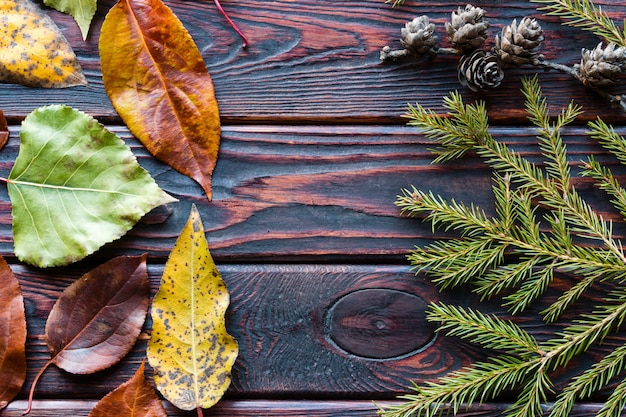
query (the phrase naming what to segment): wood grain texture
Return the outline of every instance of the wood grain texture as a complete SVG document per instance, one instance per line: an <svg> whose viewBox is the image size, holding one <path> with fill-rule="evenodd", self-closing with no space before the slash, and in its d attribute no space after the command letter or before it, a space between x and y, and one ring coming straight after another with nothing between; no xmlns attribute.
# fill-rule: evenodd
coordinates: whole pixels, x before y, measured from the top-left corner
<svg viewBox="0 0 626 417"><path fill-rule="evenodd" d="M408 59L392 63L380 63L379 52L384 45L399 47L400 30L406 22L425 13L438 25L437 34L446 46L444 23L460 3L435 1L407 1L405 6L393 8L382 0L357 0L334 2L325 0L275 1L256 0L224 5L231 16L250 37L250 46L243 51L239 37L218 13L212 2L179 0L169 0L165 2L177 14L196 42L212 75L223 123L256 122L282 123L323 122L398 122L407 102L417 102L441 111L440 98L451 90L460 89L456 74L457 57L443 57L423 62ZM0 89L0 107L10 119L21 118L38 106L62 102L99 117L118 120L103 88L97 48L100 26L114 0L102 0L88 38L84 42L72 17L49 11L75 50L86 73L90 85L63 90L34 90L19 86L3 85ZM583 88L580 83L562 74L529 68L507 70L502 88L479 95L462 90L468 99L483 98L496 118L503 124L520 119L521 96L519 78L522 74L541 73L541 84L559 107L574 99L589 108L588 119L599 113L612 120L625 121L624 115L617 110L610 110L604 100ZM547 59L571 66L579 61L581 47L592 48L598 43L597 37L577 29L562 27L556 18L542 18L546 40L541 50ZM523 16L543 17L534 4L524 0L491 1L481 0L472 3L484 7L492 25L490 44L503 26ZM608 0L598 2L617 22L626 17L626 8Z"/></svg>
<svg viewBox="0 0 626 417"><path fill-rule="evenodd" d="M402 392L409 376L417 370L423 375L441 371L439 348L424 352L434 341L433 327L424 320L414 321L413 331L422 342L414 352L384 360L374 360L371 353L359 351L368 357L359 356L338 346L330 337L332 316L331 308L346 295L373 288L406 293L420 299L434 299L436 291L425 280L416 280L406 266L280 265L218 265L231 294L231 304L227 317L228 330L240 343L240 356L234 368L230 394L248 396L282 396L333 397L351 395L388 396L387 391ZM52 305L64 287L79 275L78 269L71 274L48 274L14 265L25 295L29 329L27 346L28 374L23 396L38 369L49 357L43 333L46 318ZM135 349L121 364L95 375L85 376L71 375L54 368L48 370L38 383L37 398L91 398L103 395L131 376L145 356L145 346L150 333L149 321ZM382 312L376 319L392 323L401 319L403 313L386 308L388 303L371 298L370 305ZM374 326L370 332L371 339L389 343L388 330ZM159 283L162 267L155 264L149 268L154 293ZM394 338L395 350L412 342L412 335L407 334L402 338Z"/></svg>
<svg viewBox="0 0 626 417"><path fill-rule="evenodd" d="M419 382L434 379L484 357L486 352L478 347L451 337L435 334L433 325L423 318L424 303L442 301L468 307L477 307L478 297L469 291L450 291L440 294L424 276L415 277L406 265L389 265L217 264L231 294L231 305L227 314L227 329L238 341L241 351L233 370L233 382L226 396L233 398L388 399L407 391L408 380ZM24 398L37 371L50 358L44 335L45 322L51 308L63 289L84 272L85 266L53 271L43 271L12 264L24 292L28 326L27 354L28 362L27 381L19 398ZM132 376L145 357L145 346L149 338L151 325L149 320L131 353L118 365L93 375L72 375L53 367L47 370L39 382L36 394L37 399L99 398ZM586 303L593 303L598 294L590 291L559 323L545 326L538 313L557 295L552 291L519 320L521 325L539 340L545 340L578 314ZM618 334L607 339L603 345L574 360L567 374L554 374L557 387L574 372L578 372L616 345L624 343L626 335ZM361 310L366 303L367 320L341 321L344 333L339 344L335 333L337 306L356 296ZM380 294L401 293L411 298L422 312L406 324L412 332L390 332L388 328L407 319L406 308L398 309L396 304ZM148 263L153 295L159 283L163 266ZM481 311L507 316L503 308L494 302L481 303ZM573 284L570 276L556 276L555 288ZM359 332L367 331L370 346L365 345ZM386 355L379 345L387 345Z"/></svg>
<svg viewBox="0 0 626 417"><path fill-rule="evenodd" d="M214 201L208 202L198 184L154 159L120 124L102 85L97 45L101 22L115 0L98 0L98 12L86 42L71 17L48 10L75 49L89 81L89 86L58 90L33 89L15 85L0 85L0 107L10 123L11 138L0 154L0 176L7 177L19 149L19 122L37 106L65 103L93 115L121 136L163 189L181 200L148 214L131 232L87 259L67 268L40 270L18 263L13 256L10 204L5 187L0 185L0 254L8 257L25 293L28 328L28 379L18 400L1 413L2 417L21 415L27 390L37 371L49 358L43 331L48 313L63 289L83 273L113 256L147 253L153 295L166 258L194 203L200 211L212 252L231 292L232 302L227 318L229 330L239 341L241 351L226 400L204 414L208 416L374 416L376 409L370 400L389 401L407 390L409 379L424 383L486 356L484 350L437 333L423 318L426 303L439 300L472 307L479 302L469 290L439 293L424 276L414 277L404 257L413 246L452 236L401 214L393 202L402 189L412 186L483 207L489 215L494 213L489 169L475 156L444 165L432 165L431 141L405 125L406 104L416 102L442 113L441 97L458 88L467 100L484 99L493 122L492 134L534 162L541 163L541 154L524 115L519 77L537 72L554 114L572 99L586 107L578 125L563 132L573 170L589 153L612 168L623 182L626 171L586 136L582 123L599 115L616 125L618 133L626 136L626 114L608 107L605 101L565 75L528 68L508 69L500 89L477 95L461 89L456 77L457 57L439 57L430 61L379 62L379 50L386 45L399 48L400 27L417 15L429 14L445 47L444 23L452 10L465 3L408 0L405 6L393 8L382 0L254 0L222 4L250 38L251 46L243 51L241 41L209 1L166 0L197 42L213 79L223 124L222 143L214 178ZM37 390L33 416L87 416L98 399L131 377L143 359L152 324L148 320L136 346L121 363L97 374L77 377L52 367L44 374ZM541 19L546 38L541 50L548 59L569 66L579 61L581 47L593 48L599 41L592 34L561 26L557 18L545 18L528 0L479 0L472 4L486 8L494 35L513 19L528 15ZM551 290L520 322L536 338L545 341L598 299L599 293L589 292L560 322L546 327L537 313L576 278L558 275ZM575 187L605 219L613 220L616 237L626 238L626 222L612 210L605 195L587 179L575 179ZM572 362L569 369L553 374L558 390L566 380L626 341L621 332ZM461 416L500 417L507 403L491 403L461 412ZM595 0L619 23L626 17L626 7L611 0ZM594 415L600 404L577 404L572 417ZM507 315L497 303L480 304L483 311ZM169 416L191 416L168 405Z"/></svg>
<svg viewBox="0 0 626 417"><path fill-rule="evenodd" d="M414 128L402 126L349 126L326 126L323 131L313 126L228 126L224 128L219 160L214 175L214 198L210 203L197 184L148 155L146 150L121 127L112 127L132 148L139 160L164 190L180 200L150 214L126 236L101 250L90 259L149 252L152 258L164 261L188 217L191 204L195 203L200 211L212 252L218 261L306 261L317 260L346 262L380 260L402 263L406 254L414 245L430 243L435 238L451 236L439 230L433 231L429 224L404 216L394 204L397 194L412 186L463 202L477 204L493 215L493 200L489 168L477 158L471 157L441 165L432 165L431 141L418 134ZM611 166L620 179L625 171L584 134L584 128L573 128L563 132L573 169L589 154ZM520 127L497 127L492 134L532 161L543 163L532 128ZM578 178L574 182L577 189L607 219L614 220L616 237L625 237L623 220L612 210L605 195L595 188L590 180ZM11 258L13 252L10 209L6 186L0 188L0 254ZM12 130L10 140L0 154L0 176L7 176L18 151L18 130Z"/></svg>
<svg viewBox="0 0 626 417"><path fill-rule="evenodd" d="M205 417L348 417L376 417L377 405L384 407L398 403L393 401L378 401L374 403L366 400L346 401L271 400L223 400L211 409L203 410ZM81 417L86 417L97 401L74 401L35 401L31 415L39 417L60 417L64 416ZM473 407L469 410L460 410L457 417L500 417L509 404L503 403L487 404ZM601 408L601 404L595 403L575 404L569 417L588 417L596 414ZM26 405L25 401L15 401L2 413L3 417L20 417ZM195 412L187 412L179 410L166 403L165 407L169 417L185 417L196 416Z"/></svg>

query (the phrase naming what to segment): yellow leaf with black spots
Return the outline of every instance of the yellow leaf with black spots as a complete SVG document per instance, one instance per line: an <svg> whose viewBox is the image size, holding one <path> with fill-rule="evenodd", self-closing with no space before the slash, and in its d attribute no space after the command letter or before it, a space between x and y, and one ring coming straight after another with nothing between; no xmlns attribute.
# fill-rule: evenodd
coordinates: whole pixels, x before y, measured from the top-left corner
<svg viewBox="0 0 626 417"><path fill-rule="evenodd" d="M30 0L0 0L0 82L20 84L31 87L59 88L83 85L87 83L74 51L52 19Z"/></svg>
<svg viewBox="0 0 626 417"><path fill-rule="evenodd" d="M225 313L231 299L225 284L211 257L199 212L194 205L188 220L173 248L165 266L159 289L153 301L152 308L153 330L147 349L147 356L150 364L154 369L154 380L157 388L165 398L179 408L185 410L209 408L219 401L231 383L231 370L238 354L238 342L227 332L225 324Z"/></svg>

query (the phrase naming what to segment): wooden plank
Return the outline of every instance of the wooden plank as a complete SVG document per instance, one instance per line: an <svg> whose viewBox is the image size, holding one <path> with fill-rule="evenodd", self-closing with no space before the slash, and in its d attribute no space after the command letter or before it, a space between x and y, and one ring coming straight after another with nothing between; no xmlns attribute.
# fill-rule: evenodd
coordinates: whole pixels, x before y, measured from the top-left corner
<svg viewBox="0 0 626 417"><path fill-rule="evenodd" d="M258 400L223 400L212 408L204 411L204 416L227 417L279 417L283 416L320 417L375 417L377 409L374 403L366 400L348 401ZM38 417L53 417L70 415L74 417L87 416L98 401L78 401L35 401L31 415ZM3 417L20 417L27 404L23 401L15 401L2 412ZM165 402L166 411L169 417L195 416L196 412L184 412ZM479 415L487 417L499 416L504 407L500 405L480 407L483 412ZM381 402L380 406L394 404L394 402ZM475 414L463 413L457 414L461 417ZM597 408L586 406L585 411Z"/></svg>
<svg viewBox="0 0 626 417"><path fill-rule="evenodd" d="M316 126L229 126L224 129L222 145L214 178L214 200L209 202L195 182L154 159L124 128L111 126L132 148L142 165L149 170L160 186L181 201L156 210L126 236L98 252L97 257L149 252L151 257L164 261L189 214L191 204L195 203L200 210L213 253L218 261L240 262L245 261L339 261L343 262L380 260L402 262L407 251L415 245L431 243L432 239L451 236L415 219L406 218L394 204L397 194L413 185L461 202L477 204L493 214L490 170L477 158L471 157L441 165L432 165L431 142L407 126L329 126L322 131ZM564 133L573 167L590 152L622 176L624 170L585 135L583 128L571 128ZM533 129L520 127L498 127L492 133L532 161L542 162ZM575 186L603 216L616 222L615 231L617 237L624 237L623 221L611 208L606 197L587 179L576 179ZM0 254L11 257L13 252L10 207L6 187L0 187ZM7 177L19 149L18 128L12 127L11 138L0 154L0 176Z"/></svg>
<svg viewBox="0 0 626 417"><path fill-rule="evenodd" d="M581 86L579 82L555 72L546 73L531 68L507 69L503 86L495 91L477 95L460 88L456 74L457 57L439 57L433 61L419 62L409 59L394 63L380 63L379 52L384 45L399 47L400 30L406 22L419 15L428 14L438 26L439 37L446 46L444 23L459 4L433 1L408 1L405 6L393 8L382 0L361 0L330 2L325 0L271 1L256 0L224 5L232 17L250 37L251 47L242 51L240 39L219 14L211 2L179 0L166 1L190 32L202 52L213 79L224 123L257 122L281 123L324 122L399 122L407 102L418 102L441 111L441 98L453 89L460 89L468 99L483 98L495 118L504 123L520 119L523 99L519 91L519 77L523 74L539 73L546 92L557 106L565 106L572 98L588 107L584 118L593 119L598 113L611 120L626 121L623 112L610 109L606 102ZM100 26L114 0L100 1L90 35L84 42L72 17L49 11L75 49L89 81L88 86L59 90L32 89L13 85L0 86L0 110L13 119L21 118L38 106L54 103L65 103L99 117L118 120L102 86L97 46ZM579 61L581 47L593 48L598 42L597 37L577 29L562 27L555 18L544 19L545 41L541 50L547 59L571 66ZM485 48L490 47L502 26L524 16L543 17L527 0L508 0L496 2L475 2L484 7L492 25L492 36ZM608 0L598 2L617 22L626 18L626 8Z"/></svg>
<svg viewBox="0 0 626 417"><path fill-rule="evenodd" d="M303 395L318 397L334 397L338 395L359 395L403 391L409 377L441 372L441 356L435 352L443 347L431 348L435 341L431 326L424 322L425 300L435 298L434 288L422 280L416 280L406 266L280 265L221 265L220 269L229 288L232 300L227 320L229 330L240 343L240 355L233 373L232 393L247 396ZM27 345L28 380L21 395L26 395L26 391L38 370L49 358L43 333L47 314L64 287L77 277L78 270L71 277L68 272L48 273L14 264L13 268L20 279L26 301L29 330ZM90 398L104 394L132 375L145 356L145 346L150 333L149 321L135 349L121 364L96 375L73 376L54 368L47 370L37 387L37 398ZM155 292L163 269L160 265L150 265L152 287ZM374 345L362 343L364 335L389 348L385 351ZM345 330L350 336L338 337L337 330Z"/></svg>
<svg viewBox="0 0 626 417"><path fill-rule="evenodd" d="M426 303L440 301L468 307L477 306L478 298L469 291L438 292L424 276L415 277L406 265L385 265L226 264L218 266L231 293L231 304L227 316L227 328L239 342L240 354L233 371L233 379L229 395L245 398L392 399L398 393L406 392L410 379L419 383L431 380L485 357L486 351L458 339L435 334L433 325L425 320ZM62 290L88 268L71 267L60 270L38 270L19 265L12 265L24 292L29 330L27 344L28 373L20 398L24 399L35 375L49 358L44 333L45 322L49 312ZM40 380L36 392L36 399L99 398L132 376L145 356L145 349L152 322L148 321L135 348L119 365L93 375L72 375L53 367L49 368ZM563 316L563 322L547 325L542 322L538 313L554 296L550 291L544 300L536 302L520 324L539 340L546 340L580 312L576 307ZM572 361L569 372L579 371L617 345L625 343L626 335L619 334L610 337L598 348ZM148 262L153 294L157 289L163 266ZM504 309L495 303L483 302L480 311L506 316ZM571 285L571 278L557 275L554 286ZM580 306L595 302L592 292L583 296ZM557 389L571 374L555 374Z"/></svg>
<svg viewBox="0 0 626 417"><path fill-rule="evenodd" d="M204 417L356 417L377 417L377 405L382 407L396 405L398 401L378 401L374 403L368 400L340 401L296 400L223 400L212 408L204 411ZM36 401L33 407L32 416L41 417L63 417L69 415L75 417L86 417L98 401L93 400L86 401ZM491 403L478 406L473 406L468 410L462 408L456 416L461 417L501 417L509 404L503 403ZM598 414L603 404L596 403L574 404L569 417L587 417ZM20 417L26 406L26 401L16 401L8 406L6 410L2 412L3 417ZM195 412L185 412L165 403L166 411L169 417L182 417L196 416Z"/></svg>

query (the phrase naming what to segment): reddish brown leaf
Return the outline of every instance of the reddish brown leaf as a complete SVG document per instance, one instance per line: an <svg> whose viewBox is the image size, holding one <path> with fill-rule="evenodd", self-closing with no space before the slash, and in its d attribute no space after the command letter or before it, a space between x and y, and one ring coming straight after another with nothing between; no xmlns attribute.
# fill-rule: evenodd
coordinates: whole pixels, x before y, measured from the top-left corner
<svg viewBox="0 0 626 417"><path fill-rule="evenodd" d="M112 415L140 417L167 417L167 415L161 401L152 387L144 378L144 365L143 361L140 367L132 378L104 397L98 403L90 413L88 417L108 417Z"/></svg>
<svg viewBox="0 0 626 417"><path fill-rule="evenodd" d="M27 332L23 298L18 281L5 260L0 256L0 304L0 410L5 407L19 392L25 380L26 374L26 368L25 345Z"/></svg>
<svg viewBox="0 0 626 417"><path fill-rule="evenodd" d="M200 52L189 34L173 12L159 0L120 0L110 10L102 26L99 47L104 87L114 107L132 132L154 156L201 184L208 198L212 197L212 175L217 159L220 137L220 123L218 107L211 79Z"/></svg>
<svg viewBox="0 0 626 417"><path fill-rule="evenodd" d="M146 318L149 301L149 284L146 265L147 254L138 257L120 256L109 261L84 275L68 287L58 299L49 315L45 329L51 359L40 371L32 385L30 396L31 401L37 380L51 363L71 373L78 374L89 374L112 366L124 357L134 345Z"/></svg>
<svg viewBox="0 0 626 417"><path fill-rule="evenodd" d="M8 140L9 136L8 124L6 119L1 109L0 112L0 149L3 148Z"/></svg>

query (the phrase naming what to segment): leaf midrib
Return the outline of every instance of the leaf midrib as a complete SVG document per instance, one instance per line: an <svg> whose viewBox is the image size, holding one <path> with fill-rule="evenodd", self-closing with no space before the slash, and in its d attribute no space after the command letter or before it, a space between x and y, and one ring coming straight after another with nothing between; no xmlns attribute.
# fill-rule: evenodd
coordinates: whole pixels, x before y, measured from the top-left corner
<svg viewBox="0 0 626 417"><path fill-rule="evenodd" d="M164 95L170 104L170 108L172 109L177 121L177 123L181 128L181 134L185 139L184 143L192 155L194 163L197 163L198 156L195 151L194 147L189 144L194 142L193 138L186 134L184 129L182 129L183 125L178 109L171 97L170 88L168 83L168 79L161 70L159 63L151 52L147 42L145 34L133 9L130 4L131 0L126 0L127 6L132 15L135 26L139 34L145 50L153 63L153 67L158 74L158 78L163 86ZM198 109L194 102L190 100L196 109Z"/></svg>
<svg viewBox="0 0 626 417"><path fill-rule="evenodd" d="M195 260L196 246L192 244L190 252L190 283L191 295L190 293L191 304L190 308L191 312L191 334L192 354L194 387L196 404L200 403L199 385L198 376L197 361L196 340L195 334L196 324L195 317L196 319L195 302L195 281L194 277L195 265Z"/></svg>
<svg viewBox="0 0 626 417"><path fill-rule="evenodd" d="M93 188L81 187L75 187L63 186L51 184L39 183L28 181L18 180L14 180L0 177L0 180L5 182L9 184L35 187L36 188L46 188L65 191L76 192L89 192L110 194L114 194L126 196L136 196L140 194L133 194L116 190L110 190Z"/></svg>

